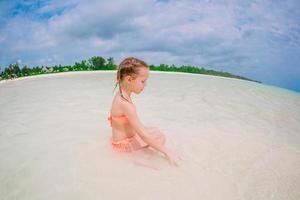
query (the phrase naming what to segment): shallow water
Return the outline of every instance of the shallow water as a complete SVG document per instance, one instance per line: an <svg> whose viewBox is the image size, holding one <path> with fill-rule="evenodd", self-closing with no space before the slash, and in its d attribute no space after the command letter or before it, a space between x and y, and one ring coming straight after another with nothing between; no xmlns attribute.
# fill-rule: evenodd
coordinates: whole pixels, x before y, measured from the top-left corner
<svg viewBox="0 0 300 200"><path fill-rule="evenodd" d="M202 75L174 73L165 73L151 72L146 89L139 95L132 94L133 101L136 105L140 119L145 125L158 127L167 137L167 146L180 154L183 158L178 167L171 166L161 154L152 151L140 151L133 154L115 153L108 143L111 131L107 118L113 96L115 72L107 72L79 73L75 72L34 77L0 83L0 199L142 199L231 199L281 199L300 199L300 103L300 94L279 88L242 80ZM151 165L151 168L136 164L137 160Z"/></svg>

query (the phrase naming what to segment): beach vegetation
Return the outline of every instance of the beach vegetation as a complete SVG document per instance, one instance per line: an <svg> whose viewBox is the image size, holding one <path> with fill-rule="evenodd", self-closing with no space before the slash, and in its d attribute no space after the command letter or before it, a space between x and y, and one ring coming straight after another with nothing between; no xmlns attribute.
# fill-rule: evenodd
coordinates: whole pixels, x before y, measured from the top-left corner
<svg viewBox="0 0 300 200"><path fill-rule="evenodd" d="M100 56L93 56L87 60L83 60L79 62L75 62L74 65L64 66L60 65L49 66L51 67L45 66L40 66L30 67L26 65L21 67L19 63L11 64L3 70L0 74L0 80L12 79L20 77L38 75L53 73L67 72L76 71L87 71L110 70L116 70L117 66L114 62L113 56L106 59ZM217 71L210 69L206 69L202 67L195 66L185 65L178 67L173 64L171 65L163 64L157 65L149 65L151 71L159 71L178 72L191 73L202 74L225 77L241 79L261 83L260 81L252 80L248 78L242 76L229 73L230 72Z"/></svg>

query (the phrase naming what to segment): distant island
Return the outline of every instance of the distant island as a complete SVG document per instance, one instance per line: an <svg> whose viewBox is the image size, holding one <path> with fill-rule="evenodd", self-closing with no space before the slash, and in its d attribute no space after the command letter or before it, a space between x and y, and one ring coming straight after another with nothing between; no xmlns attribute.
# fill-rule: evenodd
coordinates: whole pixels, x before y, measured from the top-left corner
<svg viewBox="0 0 300 200"><path fill-rule="evenodd" d="M100 56L94 56L86 60L82 60L81 62L77 62L73 65L68 66L56 65L51 67L45 66L40 66L42 67L37 66L32 68L26 65L21 68L18 63L11 64L2 71L0 75L0 80L14 79L20 77L31 76L45 74L65 72L72 71L87 71L110 70L116 70L117 66L114 62L114 58L110 57L106 59ZM151 71L161 71L180 72L202 74L240 79L262 83L262 82L254 80L248 79L248 78L232 74L227 72L210 70L206 69L202 67L201 68L193 66L185 65L180 66L182 67L176 67L173 63L172 65L160 64L159 66L149 65Z"/></svg>

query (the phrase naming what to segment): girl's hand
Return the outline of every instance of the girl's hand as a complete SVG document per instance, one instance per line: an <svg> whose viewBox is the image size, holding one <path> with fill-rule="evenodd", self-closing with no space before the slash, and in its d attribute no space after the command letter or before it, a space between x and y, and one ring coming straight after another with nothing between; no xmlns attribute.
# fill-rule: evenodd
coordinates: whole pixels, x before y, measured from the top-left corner
<svg viewBox="0 0 300 200"><path fill-rule="evenodd" d="M183 159L180 157L180 156L173 152L169 150L166 152L166 156L170 164L173 165L178 166L178 161Z"/></svg>

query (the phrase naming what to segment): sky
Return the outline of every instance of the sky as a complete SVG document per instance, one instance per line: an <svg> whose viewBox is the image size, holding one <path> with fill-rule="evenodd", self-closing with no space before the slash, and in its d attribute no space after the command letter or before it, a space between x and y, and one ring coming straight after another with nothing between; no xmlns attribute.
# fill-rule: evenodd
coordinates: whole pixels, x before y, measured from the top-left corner
<svg viewBox="0 0 300 200"><path fill-rule="evenodd" d="M113 57L117 65L123 59L131 55L141 59L149 64L188 65L229 72L234 74L261 81L265 84L300 92L300 2L296 0L252 0L232 0L228 1L222 0L117 0L110 1L92 0L42 0L0 0L0 66L2 70L9 65L17 62L22 65L37 66L71 65L82 60L86 60L93 56L101 56L105 58Z"/></svg>

